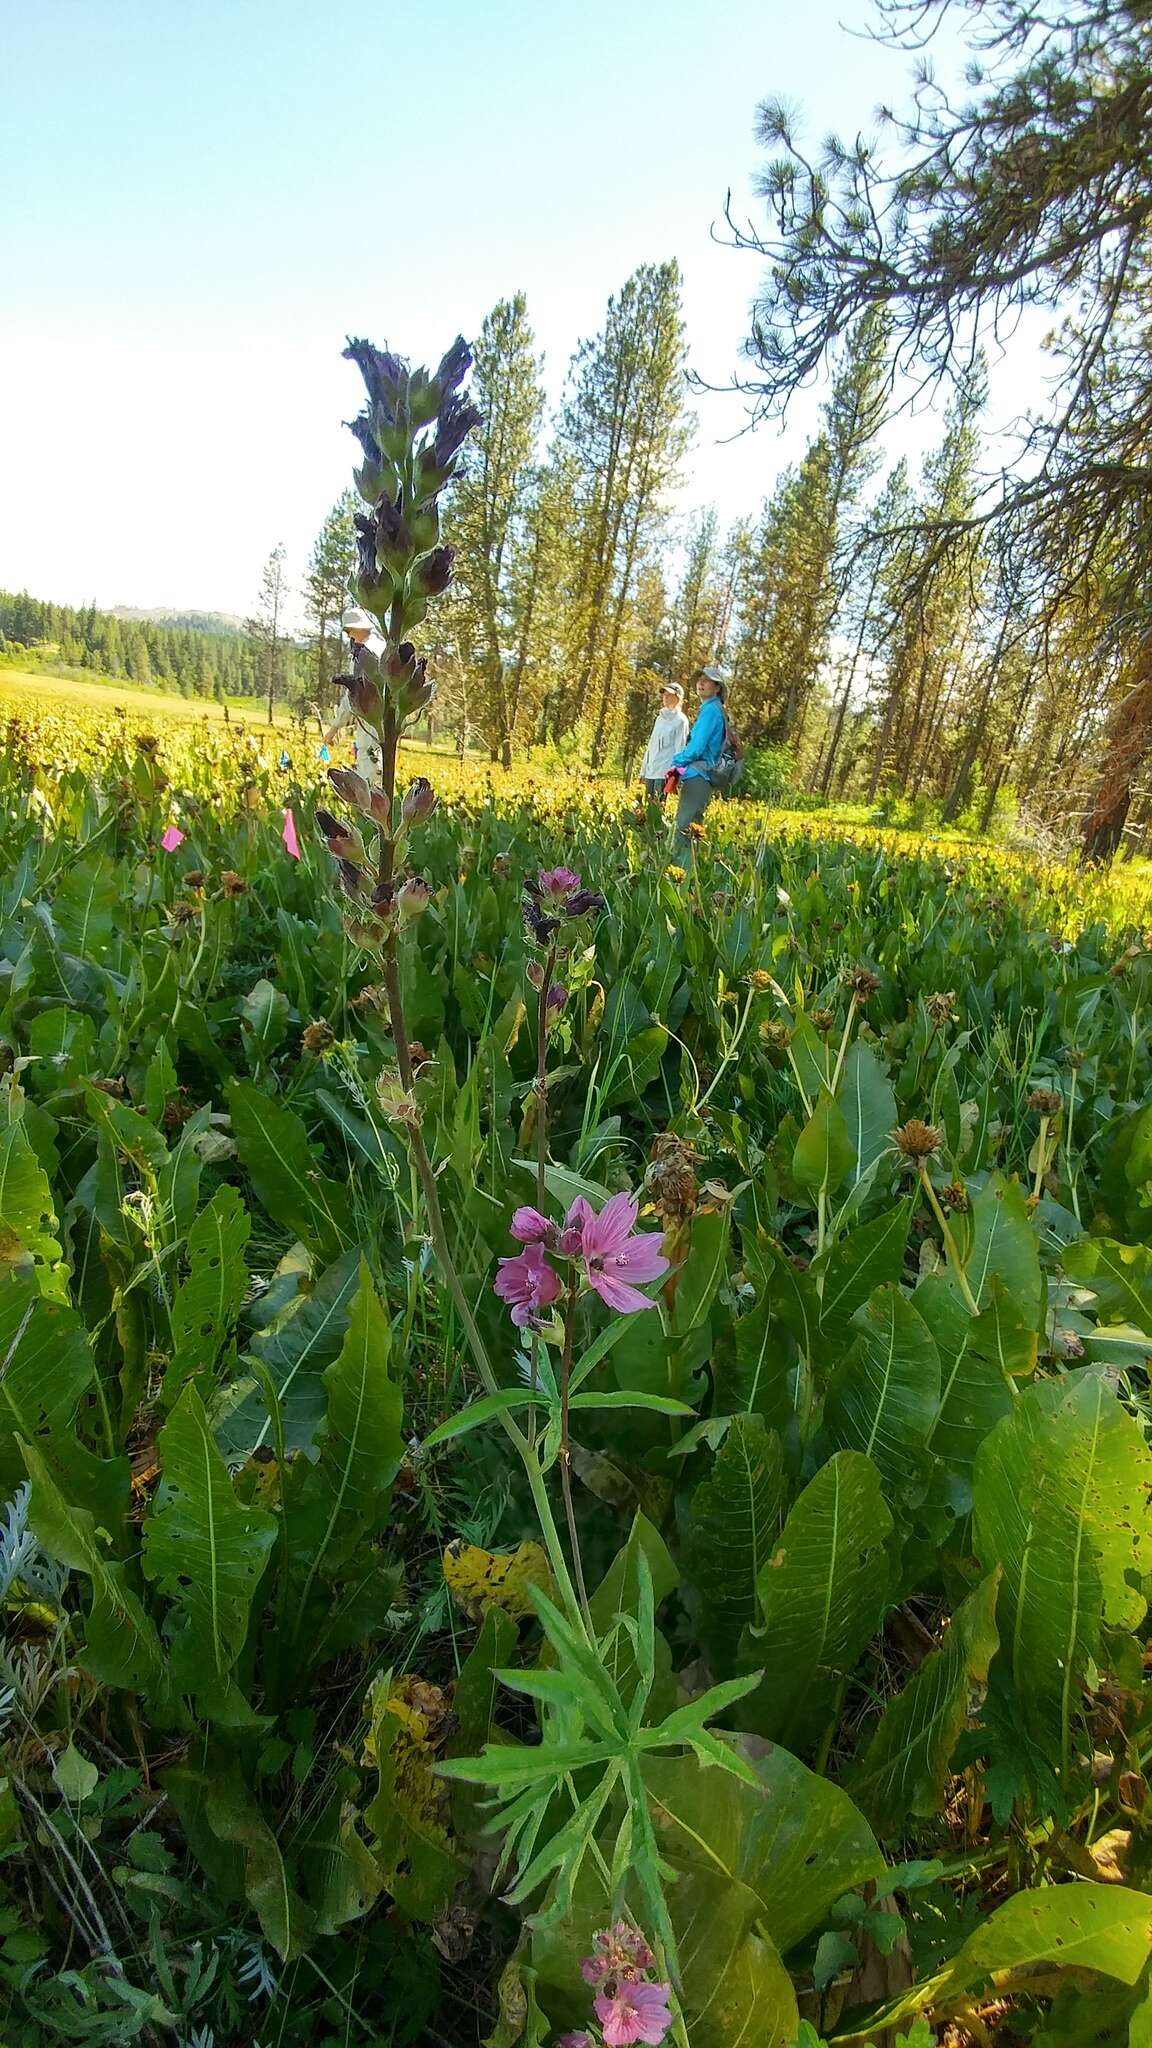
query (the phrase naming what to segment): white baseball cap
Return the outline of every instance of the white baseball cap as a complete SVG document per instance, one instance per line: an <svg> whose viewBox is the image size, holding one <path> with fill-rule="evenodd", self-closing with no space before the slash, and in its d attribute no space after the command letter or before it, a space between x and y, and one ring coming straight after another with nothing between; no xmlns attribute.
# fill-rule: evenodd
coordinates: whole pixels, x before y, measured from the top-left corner
<svg viewBox="0 0 1152 2048"><path fill-rule="evenodd" d="M361 631L369 633L375 630L375 623L371 616L360 607L352 606L344 611L341 621L344 632Z"/></svg>
<svg viewBox="0 0 1152 2048"><path fill-rule="evenodd" d="M672 693L682 700L684 693L683 687L679 682L671 681L663 681L660 687L662 694Z"/></svg>
<svg viewBox="0 0 1152 2048"><path fill-rule="evenodd" d="M723 684L726 680L725 671L714 665L703 665L696 673L718 684Z"/></svg>

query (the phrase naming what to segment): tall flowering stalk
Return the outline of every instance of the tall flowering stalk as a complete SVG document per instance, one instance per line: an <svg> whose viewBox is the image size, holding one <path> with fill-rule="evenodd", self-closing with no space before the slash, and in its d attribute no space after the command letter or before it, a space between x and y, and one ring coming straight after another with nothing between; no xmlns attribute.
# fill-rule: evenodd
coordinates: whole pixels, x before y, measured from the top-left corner
<svg viewBox="0 0 1152 2048"><path fill-rule="evenodd" d="M322 807L316 821L334 859L350 938L379 959L397 1063L376 1084L381 1108L404 1132L422 1193L429 1235L478 1372L489 1395L502 1391L450 1250L435 1173L423 1131L400 981L398 948L403 931L424 913L433 893L409 862L409 828L433 809L436 795L426 778L417 778L402 796L397 791L397 752L405 728L431 701L433 687L413 639L434 600L452 581L454 550L441 542L439 501L479 416L462 388L471 365L470 351L458 338L433 374L363 340L351 340L344 354L357 364L365 383L366 405L351 425L364 457L354 477L365 508L354 515L359 549L354 595L379 624L384 649L377 657L360 646L347 685L357 719L378 735L380 782L343 767L328 770L333 792L358 815L351 825ZM559 867L526 884L525 921L542 957L531 964L539 999L537 1082L538 1147L537 1198L543 1204L547 1153L547 1053L549 1032L564 1007L568 992L553 978L569 932L604 905L571 871ZM582 1634L591 1634L583 1586L578 1594L548 1497L532 1419L527 1434L509 1412L499 1418L523 1463L561 1597ZM531 1332L534 1360L545 1310L565 1291L541 1241L504 1264L499 1286L518 1326ZM565 1385L562 1477L575 1571L580 1578L567 1460L567 1394ZM570 1367L574 1312L582 1284L574 1266L568 1281L565 1356ZM605 1244L598 1272L606 1280L620 1248Z"/></svg>

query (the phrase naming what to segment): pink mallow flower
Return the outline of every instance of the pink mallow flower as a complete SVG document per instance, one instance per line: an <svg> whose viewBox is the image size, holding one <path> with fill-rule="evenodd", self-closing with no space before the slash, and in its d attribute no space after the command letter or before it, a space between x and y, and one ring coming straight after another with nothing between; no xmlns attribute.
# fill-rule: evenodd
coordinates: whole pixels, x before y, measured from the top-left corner
<svg viewBox="0 0 1152 2048"><path fill-rule="evenodd" d="M634 2043L649 2044L649 2048L659 2048L673 2020L669 2005L670 1987L667 1983L628 1982L618 1982L613 1997L601 1992L594 2000L594 2008L601 2027L605 2048L631 2048Z"/></svg>
<svg viewBox="0 0 1152 2048"><path fill-rule="evenodd" d="M611 1928L599 1931L594 1936L593 1953L581 1962L581 1973L586 1983L594 1987L601 1984L609 1977L625 1980L635 1980L652 1968L655 1959L652 1951L641 1933L626 1920L620 1919Z"/></svg>
<svg viewBox="0 0 1152 2048"><path fill-rule="evenodd" d="M560 1241L561 1252L583 1259L589 1284L609 1307L623 1313L637 1312L655 1305L638 1288L668 1271L669 1263L662 1252L660 1234L635 1231L639 1204L624 1191L610 1197L598 1215L582 1196L571 1205Z"/></svg>
<svg viewBox="0 0 1152 2048"><path fill-rule="evenodd" d="M595 2048L591 2037L586 2031L577 2031L567 2033L557 2038L556 2048Z"/></svg>
<svg viewBox="0 0 1152 2048"><path fill-rule="evenodd" d="M532 1206L521 1206L514 1212L510 1226L510 1234L519 1242L526 1245L545 1245L554 1246L558 1241L560 1228Z"/></svg>
<svg viewBox="0 0 1152 2048"><path fill-rule="evenodd" d="M581 888L581 878L579 873L561 866L551 870L538 870L536 886L532 893L538 893L542 897L558 900L564 899Z"/></svg>
<svg viewBox="0 0 1152 2048"><path fill-rule="evenodd" d="M494 1289L498 1297L510 1305L513 1324L521 1328L537 1328L544 1310L557 1300L562 1291L560 1278L547 1261L539 1242L531 1242L520 1255L501 1259Z"/></svg>

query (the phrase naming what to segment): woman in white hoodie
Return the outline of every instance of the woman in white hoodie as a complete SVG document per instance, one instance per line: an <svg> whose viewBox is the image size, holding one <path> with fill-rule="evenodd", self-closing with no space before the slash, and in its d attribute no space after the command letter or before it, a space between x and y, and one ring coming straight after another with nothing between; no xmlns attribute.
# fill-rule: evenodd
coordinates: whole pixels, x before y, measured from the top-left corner
<svg viewBox="0 0 1152 2048"><path fill-rule="evenodd" d="M683 688L678 682L664 685L661 694L661 709L657 714L639 773L652 800L660 800L664 793L664 781L674 757L685 746L690 730L689 721L682 708Z"/></svg>

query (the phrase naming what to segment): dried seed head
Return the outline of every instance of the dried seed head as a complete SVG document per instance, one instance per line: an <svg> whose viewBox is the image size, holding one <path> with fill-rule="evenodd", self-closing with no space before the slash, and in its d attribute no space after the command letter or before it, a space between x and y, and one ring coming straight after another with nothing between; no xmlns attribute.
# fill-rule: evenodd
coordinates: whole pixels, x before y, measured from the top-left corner
<svg viewBox="0 0 1152 2048"><path fill-rule="evenodd" d="M330 1025L324 1019L310 1023L302 1032L302 1046L305 1053L318 1057L328 1051L336 1042L336 1036Z"/></svg>
<svg viewBox="0 0 1152 2048"><path fill-rule="evenodd" d="M746 986L755 993L765 993L770 991L774 986L772 974L762 969L751 970L746 979Z"/></svg>
<svg viewBox="0 0 1152 2048"><path fill-rule="evenodd" d="M781 1052L786 1051L791 1041L791 1029L779 1019L762 1024L760 1034L763 1043L773 1050Z"/></svg>
<svg viewBox="0 0 1152 2048"><path fill-rule="evenodd" d="M1039 1088L1031 1092L1027 1099L1027 1108L1040 1116L1051 1118L1059 1114L1063 1106L1060 1094L1054 1090Z"/></svg>
<svg viewBox="0 0 1152 2048"><path fill-rule="evenodd" d="M968 1190L962 1181L957 1180L950 1183L940 1191L939 1198L942 1206L956 1213L966 1213L969 1206Z"/></svg>
<svg viewBox="0 0 1152 2048"><path fill-rule="evenodd" d="M1063 1056L1065 1064L1073 1071L1078 1071L1085 1065L1086 1055L1077 1048L1070 1047L1064 1049Z"/></svg>
<svg viewBox="0 0 1152 2048"><path fill-rule="evenodd" d="M879 990L880 980L872 971L865 968L855 968L848 973L849 986L860 1002L866 1001Z"/></svg>
<svg viewBox="0 0 1152 2048"><path fill-rule="evenodd" d="M955 990L930 994L925 999L925 1007L929 1016L935 1024L940 1025L952 1019L955 1013L956 997Z"/></svg>
<svg viewBox="0 0 1152 2048"><path fill-rule="evenodd" d="M220 884L222 894L226 897L238 897L247 893L248 883L236 871L226 870L221 873Z"/></svg>
<svg viewBox="0 0 1152 2048"><path fill-rule="evenodd" d="M826 1037L831 1031L835 1023L834 1013L828 1008L818 1008L811 1013L811 1022L816 1031Z"/></svg>
<svg viewBox="0 0 1152 2048"><path fill-rule="evenodd" d="M939 1152L942 1144L942 1134L938 1128L928 1125L919 1119L911 1119L892 1132L893 1142L904 1157L918 1165Z"/></svg>

